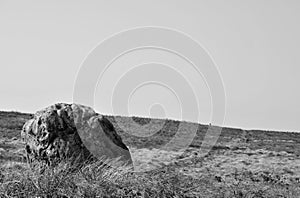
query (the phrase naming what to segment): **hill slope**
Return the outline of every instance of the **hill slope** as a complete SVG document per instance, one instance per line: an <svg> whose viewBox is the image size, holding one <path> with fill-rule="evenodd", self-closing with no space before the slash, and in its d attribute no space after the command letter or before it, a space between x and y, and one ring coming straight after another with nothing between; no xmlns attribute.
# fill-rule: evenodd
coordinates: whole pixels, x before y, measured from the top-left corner
<svg viewBox="0 0 300 198"><path fill-rule="evenodd" d="M222 132L217 142L216 148L221 148L220 145L224 145L233 141L242 139L247 142L250 149L262 149L279 152L283 151L297 155L300 155L300 133L291 133L271 131L251 130L245 130L233 128L228 128L222 128ZM158 149L170 141L178 131L178 127L181 121L169 120L164 120L164 126L154 134L148 137L140 137L123 132L125 131L129 131L137 134L139 129L128 124L131 119L140 125L144 125L150 122L149 118L134 117L108 116L107 117L114 125L117 131L121 136L126 144L130 147L139 148L146 148L150 149L154 148ZM20 139L20 132L24 123L33 116L32 114L15 112L8 112L0 111L0 139L2 142L7 139L15 138ZM200 148L204 137L209 126L195 123L187 123L187 131L191 128L198 127L197 132L192 143L191 143L190 147L195 148ZM157 119L151 119L154 123L162 120ZM0 149L6 147L0 144ZM115 121L118 120L119 124Z"/></svg>
<svg viewBox="0 0 300 198"><path fill-rule="evenodd" d="M245 197L250 194L254 197L300 197L300 133L287 133L270 131L248 130L229 128L223 128L217 142L206 156L200 155L202 141L209 126L193 123L186 123L185 129L179 129L180 121L151 119L153 123L163 121L163 126L154 134L147 137L140 137L124 132L124 130L133 133L141 133L145 136L146 131L139 131L138 125L134 126L128 124L131 119L140 125L145 125L150 122L150 118L107 116L121 136L125 144L129 147L134 163L135 171L144 173L142 178L147 177L152 178L154 174L160 178L153 180L159 189L164 191L170 187L168 193L172 193L178 190L176 186L191 190L185 191L180 191L180 193L204 197ZM20 175L24 170L29 171L24 161L24 146L20 138L20 131L23 125L33 115L24 113L12 112L0 112L0 174L6 175L5 181L15 181L16 177L10 177L9 169L14 174L20 170ZM189 147L183 153L175 150L163 150L162 147L167 143L181 130L190 131L197 127L197 133ZM117 184L118 188L125 190L135 189L134 193L139 191L138 185L142 184L141 190L148 188L153 188L149 193L162 193L153 187L154 183L145 184L133 179L127 187L122 186L127 184ZM0 187L10 191L11 187L6 187L7 182L2 185L0 176ZM93 189L93 185L86 188L89 192ZM83 188L75 182L76 189ZM45 189L51 189L47 182ZM32 180L24 178L25 183ZM24 187L18 187L16 193ZM37 189L28 192L36 193ZM64 178L58 182L65 182ZM59 188L66 189L59 184ZM37 175L43 178L45 175ZM137 173L136 177L141 178Z"/></svg>

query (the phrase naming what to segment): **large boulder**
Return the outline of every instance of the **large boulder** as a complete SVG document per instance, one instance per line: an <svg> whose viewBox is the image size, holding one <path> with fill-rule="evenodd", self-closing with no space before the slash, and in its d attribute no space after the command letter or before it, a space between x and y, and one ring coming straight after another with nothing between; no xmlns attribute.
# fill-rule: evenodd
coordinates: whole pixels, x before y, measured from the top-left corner
<svg viewBox="0 0 300 198"><path fill-rule="evenodd" d="M131 165L132 161L130 153L127 147L122 141L121 137L117 134L114 127L108 119L103 116L96 113L92 108L82 105L58 103L35 113L34 118L26 122L23 127L21 134L22 139L25 143L25 148L28 162L43 161L49 164L55 164L63 159L67 159L72 161L81 162L90 159L111 159L118 158L119 160Z"/></svg>

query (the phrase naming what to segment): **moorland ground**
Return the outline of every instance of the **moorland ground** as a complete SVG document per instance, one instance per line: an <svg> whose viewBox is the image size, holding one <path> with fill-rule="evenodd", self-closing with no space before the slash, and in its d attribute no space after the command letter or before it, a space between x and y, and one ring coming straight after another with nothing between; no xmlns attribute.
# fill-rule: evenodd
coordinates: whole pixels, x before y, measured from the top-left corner
<svg viewBox="0 0 300 198"><path fill-rule="evenodd" d="M154 123L162 120L134 117L106 116L114 125L116 130L130 150L133 159L136 172L122 171L114 169L100 170L98 164L87 165L77 172L68 172L66 167L67 161L54 168L49 167L42 173L28 166L24 160L24 146L20 138L20 131L24 123L31 118L32 114L13 112L0 112L0 197L294 197L300 197L300 133L288 133L271 131L247 130L228 128L224 128L216 143L208 153L202 156L201 145L209 126L188 122L183 130L178 127L183 122L165 119L163 127L154 134L148 137L139 137L123 131L127 131L143 133L140 129L128 124L130 118L140 125L147 126L150 121ZM170 141L179 130L186 132L192 131L195 126L197 128L197 132L192 142L183 153L176 150L164 150L162 146Z"/></svg>

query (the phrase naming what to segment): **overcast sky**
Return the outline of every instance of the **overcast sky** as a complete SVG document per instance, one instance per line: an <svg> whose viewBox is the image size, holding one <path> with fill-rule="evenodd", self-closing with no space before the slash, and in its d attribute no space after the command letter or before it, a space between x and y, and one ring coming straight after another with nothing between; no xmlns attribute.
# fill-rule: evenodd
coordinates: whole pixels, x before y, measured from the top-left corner
<svg viewBox="0 0 300 198"><path fill-rule="evenodd" d="M256 0L240 1L198 1L80 1L6 1L0 0L0 97L0 109L27 112L33 112L56 102L72 102L74 83L81 64L90 51L102 41L111 35L127 29L142 26L157 26L171 28L187 34L200 43L209 53L218 68L224 84L226 96L226 114L224 125L250 129L264 129L290 131L300 131L300 94L299 90L300 80L300 1L295 0L269 1ZM159 85L145 86L134 94L129 102L130 115L155 116L159 117L163 115L168 117L180 119L180 109L176 97ZM134 52L116 62L112 71L106 75L107 81L105 85L106 89L110 88L109 79L120 78L114 71L119 71L118 65L130 65L141 63L133 60L144 58L151 62L151 57L163 61L171 61L177 59L166 54L149 50L142 53ZM211 116L211 104L209 100L209 94L203 80L199 85L201 113L200 122L209 124ZM106 114L119 113L110 111L101 95L106 94L100 88L95 91L96 101L94 108L99 112ZM179 59L174 65L181 64ZM162 106L167 109L162 110Z"/></svg>

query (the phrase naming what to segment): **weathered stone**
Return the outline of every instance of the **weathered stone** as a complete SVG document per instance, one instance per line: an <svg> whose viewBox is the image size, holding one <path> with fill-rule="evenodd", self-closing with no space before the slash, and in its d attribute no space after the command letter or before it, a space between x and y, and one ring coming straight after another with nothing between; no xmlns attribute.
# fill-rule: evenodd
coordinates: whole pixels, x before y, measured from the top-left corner
<svg viewBox="0 0 300 198"><path fill-rule="evenodd" d="M74 122L76 126L78 134L80 135L81 139L86 147L92 152L92 154L98 158L101 158L105 156L111 159L118 158L122 161L127 163L132 164L132 161L130 153L127 147L122 141L121 137L115 132L115 128L109 120L103 116L96 113L90 108L82 105L71 105L74 113Z"/></svg>
<svg viewBox="0 0 300 198"><path fill-rule="evenodd" d="M90 158L118 158L127 163L132 164L131 156L127 147L122 141L121 137L117 134L112 124L105 117L98 114L92 109L83 105L59 103L48 107L40 111L36 112L33 119L26 122L23 127L21 134L22 139L26 143L25 148L28 162L39 161L44 161L50 164L56 163L63 159L67 159L73 161L80 162Z"/></svg>

